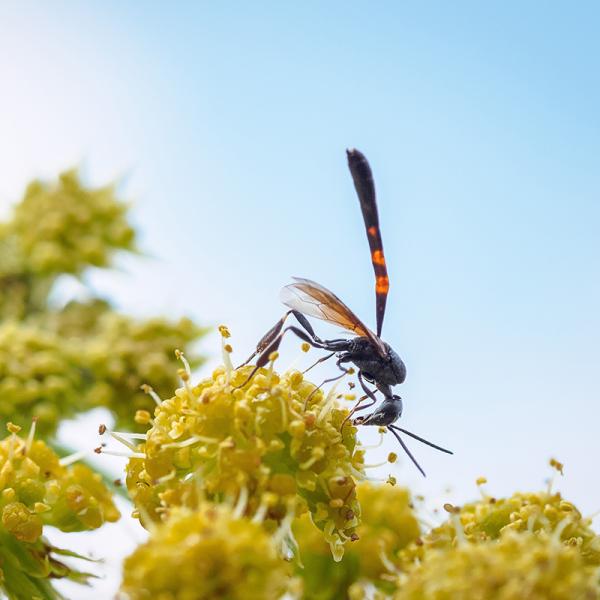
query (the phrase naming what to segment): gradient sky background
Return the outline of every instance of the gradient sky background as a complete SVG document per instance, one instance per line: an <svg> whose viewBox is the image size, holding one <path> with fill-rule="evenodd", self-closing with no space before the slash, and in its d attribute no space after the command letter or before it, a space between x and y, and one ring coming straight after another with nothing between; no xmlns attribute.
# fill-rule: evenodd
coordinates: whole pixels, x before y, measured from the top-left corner
<svg viewBox="0 0 600 600"><path fill-rule="evenodd" d="M99 184L120 177L122 196L134 202L133 214L147 258L121 259L119 272L93 274L87 285L112 296L121 308L136 314L190 314L204 324L228 323L240 361L282 312L277 290L294 274L314 278L340 295L369 324L374 325L373 278L361 216L345 161L344 148L355 145L369 157L375 174L391 287L384 336L407 362L404 426L456 451L453 458L411 444L429 475L426 481L405 460L391 470L400 481L435 498L450 484L452 501L461 502L477 494L473 480L484 473L494 496L540 487L549 473L546 460L555 455L567 465L559 488L587 514L600 509L597 461L600 450L600 279L600 140L600 10L597 3L408 3L386 2L221 3L19 2L0 4L0 207L7 209L32 177L54 177L60 170L79 164L88 182ZM89 418L65 433L93 446L95 421ZM219 341L215 335L202 344L211 368L219 362ZM99 599L116 583L116 571L95 589ZM282 365L298 357L298 344L290 338ZM115 532L95 552L116 552Z"/></svg>

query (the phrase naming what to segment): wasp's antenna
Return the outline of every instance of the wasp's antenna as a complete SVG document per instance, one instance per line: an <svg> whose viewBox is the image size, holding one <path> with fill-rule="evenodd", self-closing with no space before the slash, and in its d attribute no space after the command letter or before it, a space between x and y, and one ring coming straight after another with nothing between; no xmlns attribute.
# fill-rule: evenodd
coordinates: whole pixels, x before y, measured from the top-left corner
<svg viewBox="0 0 600 600"><path fill-rule="evenodd" d="M443 452L449 454L453 455L453 452L449 450L435 444L407 430L397 426L392 426L396 429L427 445Z"/></svg>
<svg viewBox="0 0 600 600"><path fill-rule="evenodd" d="M421 467L397 432L395 427L388 425L387 427L397 439L403 448L406 453L421 473L425 478L426 476L424 471Z"/></svg>

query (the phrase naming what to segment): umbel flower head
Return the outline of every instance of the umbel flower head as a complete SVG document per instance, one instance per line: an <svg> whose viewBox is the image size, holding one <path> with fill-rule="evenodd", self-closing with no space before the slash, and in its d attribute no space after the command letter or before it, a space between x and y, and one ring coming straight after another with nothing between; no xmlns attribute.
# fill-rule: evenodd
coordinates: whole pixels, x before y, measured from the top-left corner
<svg viewBox="0 0 600 600"><path fill-rule="evenodd" d="M122 587L123 596L129 600L147 600L156 598L161 600L210 599L226 598L230 600L267 600L280 598L288 584L289 565L279 556L275 541L259 524L238 516L228 506L203 503L193 511L185 508L174 509L166 522L151 527L150 539L125 560Z"/></svg>
<svg viewBox="0 0 600 600"><path fill-rule="evenodd" d="M10 227L18 239L22 255L26 258L26 271L38 275L50 275L64 273L78 274L87 266L105 267L109 265L112 253L118 249L133 250L134 232L126 220L127 206L116 199L113 186L91 189L84 187L75 171L69 171L62 174L56 184L49 184L37 181L30 184L21 202L16 205Z"/></svg>
<svg viewBox="0 0 600 600"><path fill-rule="evenodd" d="M44 324L63 339L67 339L81 347L78 357L88 376L89 383L83 400L88 407L102 406L108 408L115 416L118 428L131 430L141 428L133 419L137 410L152 410L155 405L151 397L140 389L143 383L150 382L158 394L169 394L178 385L176 348L186 349L205 332L186 317L176 321L159 318L139 320L114 312L106 302L96 300L88 303L71 302L60 311L45 315ZM203 361L191 352L191 366L197 366Z"/></svg>
<svg viewBox="0 0 600 600"><path fill-rule="evenodd" d="M298 544L301 563L296 570L303 583L303 597L312 600L334 600L351 596L367 597L365 588L370 585L388 593L394 590L394 585L387 578L397 567L397 553L420 536L420 528L412 507L409 491L403 488L362 482L356 487L361 510L361 523L357 529L358 540L349 545L341 562L334 562L322 537L306 516L296 520L293 529Z"/></svg>
<svg viewBox="0 0 600 600"><path fill-rule="evenodd" d="M85 579L84 575L71 569L57 560L54 555L66 553L51 546L42 538L43 526L50 525L66 532L82 531L96 529L106 522L115 522L120 516L112 500L111 495L97 474L81 464L66 465L43 441L33 439L34 425L26 439L19 436L19 426L9 424L10 435L0 442L0 560L2 564L0 575L0 586L9 598L53 598L58 597L48 582L48 578L67 577L74 579Z"/></svg>
<svg viewBox="0 0 600 600"><path fill-rule="evenodd" d="M423 559L402 576L400 586L393 600L456 600L593 600L600 597L597 568L587 565L577 548L561 543L559 536L545 532L538 534L527 531L506 530L498 539L488 539L477 544L462 542L457 545L429 549Z"/></svg>
<svg viewBox="0 0 600 600"><path fill-rule="evenodd" d="M37 419L39 432L46 435L54 432L60 419L70 416L81 409L84 397L83 392L85 384L84 373L79 363L77 348L57 335L36 326L12 321L0 322L0 426L4 427L9 420L25 427L31 423L32 418Z"/></svg>
<svg viewBox="0 0 600 600"><path fill-rule="evenodd" d="M16 319L23 318L27 312L28 306L33 300L32 280L30 276L26 274L25 259L21 252L18 238L6 223L0 223L0 319L12 318ZM42 287L44 292L48 292L46 283Z"/></svg>
<svg viewBox="0 0 600 600"><path fill-rule="evenodd" d="M356 429L350 425L341 426L348 412L336 406L335 391L325 396L295 370L278 376L271 363L270 367L259 371L249 383L238 389L248 378L251 369L247 367L236 370L220 368L209 378L192 387L189 381L189 372L182 372L185 386L177 390L174 397L159 403L151 420L149 413L138 414L138 418L150 423L145 442L139 445L127 468L127 486L143 519L157 520L171 507L181 505L194 506L202 495L213 501L234 500L243 501L246 516L264 518L267 523L279 524L288 514L299 514L308 509L314 523L323 533L336 559L341 559L345 542L355 537L355 530L359 522L359 509L355 489L355 476L362 477L363 452L357 448Z"/></svg>
<svg viewBox="0 0 600 600"><path fill-rule="evenodd" d="M560 493L549 490L535 493L516 493L508 498L498 499L484 495L482 500L459 507L445 506L452 517L441 525L433 529L416 543L410 546L402 553L404 561L412 562L416 559L421 560L433 548L442 548L456 545L458 537L470 543L477 543L498 539L505 531L529 532L535 535L559 533L558 539L564 544L576 548L586 564L600 566L600 537L591 529L591 519L584 518L573 504L563 499ZM483 484L483 478L478 481Z"/></svg>

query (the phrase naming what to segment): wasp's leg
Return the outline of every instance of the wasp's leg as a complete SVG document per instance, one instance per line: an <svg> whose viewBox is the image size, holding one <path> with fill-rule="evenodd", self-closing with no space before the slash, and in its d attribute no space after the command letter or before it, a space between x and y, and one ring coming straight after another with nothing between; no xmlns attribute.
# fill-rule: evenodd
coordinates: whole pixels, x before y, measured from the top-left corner
<svg viewBox="0 0 600 600"><path fill-rule="evenodd" d="M310 344L313 340L318 343L323 343L321 339L316 335L312 326L303 314L296 310L289 310L281 318L259 341L254 352L250 356L247 360L242 363L238 368L245 366L258 354L263 353L277 338L280 334L287 318L292 313L298 322L306 331L310 335L311 339Z"/></svg>
<svg viewBox="0 0 600 600"><path fill-rule="evenodd" d="M375 404L377 400L375 396L376 390L375 392L369 389L366 385L364 379L360 370L359 370L357 375L361 386L363 390L367 394L359 399L359 400L344 420L340 428L340 432L342 430L345 424L355 413L369 408ZM362 402L368 398L371 400L369 403L362 405Z"/></svg>
<svg viewBox="0 0 600 600"><path fill-rule="evenodd" d="M349 369L345 368L341 363L348 359L343 356L336 361L336 365L342 372L341 374L335 377L326 379L318 386L314 389L312 391L306 399L304 405L304 409L306 410L308 403L314 394L319 390L327 383L337 381L346 375L353 372L351 368Z"/></svg>
<svg viewBox="0 0 600 600"><path fill-rule="evenodd" d="M302 330L294 326L288 326L275 337L268 346L265 347L261 352L254 368L246 380L240 385L235 387L234 389L242 388L250 381L259 369L263 367L269 362L269 358L273 352L277 351L285 333L291 331L296 334L299 338L308 343L312 346L320 349L327 348L321 343L313 340Z"/></svg>
<svg viewBox="0 0 600 600"><path fill-rule="evenodd" d="M317 365L328 360L335 355L335 351L327 355L323 357L322 357L316 361L310 366L301 373L305 374L312 369Z"/></svg>

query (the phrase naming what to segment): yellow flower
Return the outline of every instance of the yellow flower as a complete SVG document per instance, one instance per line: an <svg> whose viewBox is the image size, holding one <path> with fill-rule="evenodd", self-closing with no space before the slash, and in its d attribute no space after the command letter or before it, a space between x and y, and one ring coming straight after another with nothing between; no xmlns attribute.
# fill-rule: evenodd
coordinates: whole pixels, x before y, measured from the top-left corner
<svg viewBox="0 0 600 600"><path fill-rule="evenodd" d="M293 524L293 531L298 542L301 564L296 572L304 584L304 598L315 600L333 600L350 596L361 597L366 585L372 585L384 592L391 592L395 587L389 579L398 566L397 553L420 535L420 529L412 507L408 490L388 485L376 485L364 482L358 485L357 494L361 509L361 523L357 530L358 539L349 544L341 562L335 563L331 558L327 547L318 531L305 515Z"/></svg>
<svg viewBox="0 0 600 600"><path fill-rule="evenodd" d="M164 600L218 599L239 600L275 600L281 597L288 584L288 566L279 555L274 541L260 525L249 520L235 516L229 507L205 503L193 511L184 508L174 509L166 522L152 527L149 541L142 545L125 561L122 590L129 600L159 599Z"/></svg>
<svg viewBox="0 0 600 600"><path fill-rule="evenodd" d="M41 440L24 439L13 433L0 442L0 508L3 526L19 539L31 542L40 537L42 525L51 525L63 531L81 531L98 528L105 522L115 522L119 517L119 513L112 500L111 494L98 475L82 464L63 466L58 456Z"/></svg>
<svg viewBox="0 0 600 600"><path fill-rule="evenodd" d="M62 311L46 314L43 320L44 326L80 347L79 360L90 380L83 401L87 407L104 406L113 412L119 429L139 430L134 421L135 410L153 410L155 403L150 396L140 389L143 384L150 383L159 395L171 393L178 383L175 349L185 350L205 332L186 317L176 321L159 318L139 320L112 311L107 303L97 300L87 303L70 302ZM202 361L194 356L191 362L194 367Z"/></svg>
<svg viewBox="0 0 600 600"><path fill-rule="evenodd" d="M131 459L128 466L127 486L142 517L156 520L171 507L181 505L194 506L202 495L214 501L245 498L245 515L252 517L258 515L268 522L279 523L292 511L297 515L308 508L316 525L323 533L337 560L343 553L344 543L352 537L359 522L359 507L356 498L354 476L362 477L363 453L357 448L356 429L348 424L342 430L341 425L348 412L335 406L335 392L326 397L298 372L290 372L280 376L270 369L262 369L243 389L233 389L246 381L251 369L247 367L230 372L220 368L209 378L192 387L189 382L157 407L145 442L136 449L145 457Z"/></svg>
<svg viewBox="0 0 600 600"><path fill-rule="evenodd" d="M23 426L28 426L33 418L38 419L38 429L43 435L54 432L60 419L71 416L81 408L83 392L85 385L84 373L78 363L78 349L72 344L58 336L33 325L7 321L0 324L0 426L5 425L10 419Z"/></svg>
<svg viewBox="0 0 600 600"><path fill-rule="evenodd" d="M583 558L576 548L560 543L553 534L509 531L496 540L489 539L476 544L466 542L437 548L430 548L421 562L414 565L401 579L400 587L393 600L553 600L596 599L600 597L597 569L586 565Z"/></svg>
<svg viewBox="0 0 600 600"><path fill-rule="evenodd" d="M551 533L559 529L560 533L559 539L566 545L578 547L583 559L587 564L600 566L600 539L591 528L591 519L585 519L573 504L564 500L560 493L540 491L536 493L516 493L511 497L500 499L488 497L452 510L453 517L427 534L416 544L412 545L403 553L405 561L410 562L416 559L421 559L433 548L441 548L455 545L457 537L472 543L476 543L499 538L502 533L508 530L520 532Z"/></svg>
<svg viewBox="0 0 600 600"><path fill-rule="evenodd" d="M75 170L62 174L56 184L48 184L37 181L29 185L23 199L15 208L11 228L18 238L22 253L26 258L26 271L41 275L68 273L78 274L88 265L103 267L109 266L112 253L117 249L133 250L134 232L126 220L127 206L117 200L112 186L96 189L86 189L81 183Z"/></svg>
<svg viewBox="0 0 600 600"><path fill-rule="evenodd" d="M50 545L43 536L43 526L49 525L68 532L95 529L104 523L115 521L120 517L108 490L101 481L99 476L83 465L66 466L44 442L33 439L32 430L26 440L19 436L19 426L10 423L8 427L11 434L0 442L0 588L9 599L34 598L54 599L60 597L49 582L55 578L65 577L84 582L87 576L60 562L57 557L66 552ZM66 553L76 558L75 553Z"/></svg>

